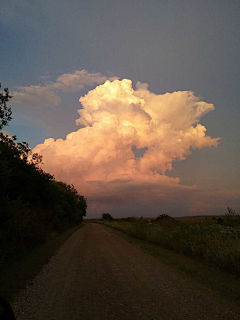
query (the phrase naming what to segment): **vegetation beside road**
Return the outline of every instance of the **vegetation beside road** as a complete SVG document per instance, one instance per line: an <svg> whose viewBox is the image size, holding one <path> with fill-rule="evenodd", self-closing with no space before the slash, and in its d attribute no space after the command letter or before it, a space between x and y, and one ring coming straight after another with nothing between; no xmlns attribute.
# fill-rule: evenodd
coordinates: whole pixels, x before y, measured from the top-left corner
<svg viewBox="0 0 240 320"><path fill-rule="evenodd" d="M19 257L16 259L6 263L4 267L1 271L0 278L0 284L1 292L0 294L10 302L17 300L19 292L28 284L30 284L32 279L40 272L43 267L49 260L52 256L56 254L58 250L77 230L83 226L83 224L70 229L58 235L33 249L31 253L27 255Z"/></svg>
<svg viewBox="0 0 240 320"><path fill-rule="evenodd" d="M42 156L38 154L34 154L30 155L30 148L26 142L17 142L17 137L2 131L3 127L7 126L12 117L12 113L11 109L7 104L12 97L6 87L0 94L0 271L4 268L6 264L32 252L33 249L49 239L55 237L68 229L79 225L86 214L87 204L86 200L83 196L78 194L77 190L73 186L57 180L50 174L43 171L40 165L42 161Z"/></svg>
<svg viewBox="0 0 240 320"><path fill-rule="evenodd" d="M176 252L205 263L220 270L239 277L240 275L240 216L235 213L231 208L228 208L228 212L224 218L216 221L220 223L213 223L208 225L200 224L191 224L186 225L167 215L161 215L151 222L142 219L132 218L121 219L105 222L105 224L111 227L124 232L139 239L144 240L169 250L172 250Z"/></svg>
<svg viewBox="0 0 240 320"><path fill-rule="evenodd" d="M240 307L239 303L240 299L240 279L233 275L231 275L211 267L207 266L204 262L193 259L175 251L167 249L144 240L141 240L122 231L111 227L111 224L105 223L106 228L110 228L116 235L137 246L146 253L155 257L162 263L168 266L171 271L180 275L183 276L190 286L192 286L193 290L198 289L206 295L213 293L220 304L228 305L234 310L240 314Z"/></svg>

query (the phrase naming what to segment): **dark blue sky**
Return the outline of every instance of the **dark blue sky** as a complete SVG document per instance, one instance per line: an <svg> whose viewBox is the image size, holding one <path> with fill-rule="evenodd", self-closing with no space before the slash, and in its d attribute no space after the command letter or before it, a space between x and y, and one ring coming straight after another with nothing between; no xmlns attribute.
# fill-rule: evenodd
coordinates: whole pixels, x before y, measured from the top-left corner
<svg viewBox="0 0 240 320"><path fill-rule="evenodd" d="M222 141L217 149L213 148L197 150L185 161L173 163L173 171L168 175L180 177L184 184L221 189L240 189L239 170L240 150L239 146L240 100L240 1L186 1L152 1L106 0L98 1L90 0L86 1L70 0L55 1L3 0L1 4L0 19L1 51L0 49L1 73L0 82L11 91L18 91L17 87L43 84L42 76L48 76L53 83L59 75L85 69L93 73L98 72L105 76L113 75L118 77L132 79L134 88L137 81L146 82L152 92L159 93L187 90L191 90L205 101L214 104L215 110L204 117L200 122L208 128L207 133L212 137L222 137ZM22 107L12 103L13 119L7 130L17 135L20 140L28 141L31 147L43 142L45 138L65 138L66 134L77 129L75 121L78 117L77 110L81 107L77 99L96 86L92 85L77 92L62 93L62 101L60 105L39 107L30 106ZM234 197L233 204L238 204Z"/></svg>

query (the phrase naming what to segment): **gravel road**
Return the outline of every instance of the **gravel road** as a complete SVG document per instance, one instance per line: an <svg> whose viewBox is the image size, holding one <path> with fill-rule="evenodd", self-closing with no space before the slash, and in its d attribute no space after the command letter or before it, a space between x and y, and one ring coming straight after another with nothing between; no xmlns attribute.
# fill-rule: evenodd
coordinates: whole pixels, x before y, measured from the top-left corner
<svg viewBox="0 0 240 320"><path fill-rule="evenodd" d="M240 319L240 316L235 314L222 305L219 305L211 295L206 296L192 288L185 279L169 270L167 266L154 257L148 255L135 246L118 237L114 232L97 224L86 224L83 228L79 229L60 249L56 255L52 257L35 279L21 293L18 301L13 304L13 309L16 315L17 320L109 320L113 319L126 320L172 320L202 320L227 319L231 320Z"/></svg>

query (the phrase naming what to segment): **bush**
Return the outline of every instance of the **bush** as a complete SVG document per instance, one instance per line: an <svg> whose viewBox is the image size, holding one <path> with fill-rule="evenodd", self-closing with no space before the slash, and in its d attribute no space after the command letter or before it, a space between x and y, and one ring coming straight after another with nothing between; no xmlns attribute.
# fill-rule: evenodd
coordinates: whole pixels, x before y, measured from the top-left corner
<svg viewBox="0 0 240 320"><path fill-rule="evenodd" d="M178 225L167 227L157 224L131 223L121 222L108 224L114 228L129 234L139 239L144 240L185 255L202 261L209 265L213 266L229 273L240 276L240 228L234 228L225 226L217 225L208 226L200 225L178 226Z"/></svg>
<svg viewBox="0 0 240 320"><path fill-rule="evenodd" d="M126 218L122 218L115 220L118 222L134 222L132 223L139 221L137 218L133 217L128 217Z"/></svg>
<svg viewBox="0 0 240 320"><path fill-rule="evenodd" d="M157 223L163 226L170 226L168 227L172 226L180 224L178 223L180 222L176 220L172 217L166 214L162 214L158 215L153 221L152 219L152 223Z"/></svg>
<svg viewBox="0 0 240 320"><path fill-rule="evenodd" d="M112 216L108 213L103 213L101 219L107 221L105 220L109 221L113 221L114 220Z"/></svg>
<svg viewBox="0 0 240 320"><path fill-rule="evenodd" d="M60 181L56 181L52 175L43 171L40 166L42 160L42 156L37 154L33 154L29 157L30 149L25 141L18 144L16 136L9 136L0 131L0 188L1 193L0 200L0 262L3 262L5 258L13 253L30 250L35 246L45 241L48 234L60 233L71 227L78 225L86 214L87 206L86 199L77 192L73 185L69 185ZM0 91L0 130L11 120L11 109L7 107L7 103L11 97L6 88L2 94Z"/></svg>
<svg viewBox="0 0 240 320"><path fill-rule="evenodd" d="M233 227L237 227L239 226L240 228L240 215L233 209L228 206L227 207L227 213L225 214L224 225Z"/></svg>

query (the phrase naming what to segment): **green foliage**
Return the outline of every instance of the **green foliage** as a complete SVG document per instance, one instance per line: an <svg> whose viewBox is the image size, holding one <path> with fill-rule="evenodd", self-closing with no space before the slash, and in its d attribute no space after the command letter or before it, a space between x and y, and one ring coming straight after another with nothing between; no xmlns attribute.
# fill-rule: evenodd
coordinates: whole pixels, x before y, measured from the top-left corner
<svg viewBox="0 0 240 320"><path fill-rule="evenodd" d="M240 228L240 215L232 208L228 206L227 207L227 213L225 214L225 218L223 222L221 223L227 226L235 227L239 226Z"/></svg>
<svg viewBox="0 0 240 320"><path fill-rule="evenodd" d="M103 213L101 217L102 220L113 221L114 220L112 216L108 213Z"/></svg>
<svg viewBox="0 0 240 320"><path fill-rule="evenodd" d="M4 92L0 92L0 131L3 127L4 125L5 127L12 118L11 117L12 113L11 108L7 106L7 103L12 97L9 93L8 89L6 88L5 87ZM1 88L1 82L0 84L0 90Z"/></svg>
<svg viewBox="0 0 240 320"><path fill-rule="evenodd" d="M122 218L115 221L119 222L117 221L122 222L135 222L135 223L140 219L133 217L129 217L125 218Z"/></svg>
<svg viewBox="0 0 240 320"><path fill-rule="evenodd" d="M109 226L122 231L139 239L147 241L160 246L166 249L172 250L178 253L181 253L187 256L204 262L209 265L213 266L234 275L240 276L240 227L235 228L226 226L222 226L217 224L208 226L204 225L187 225L166 227L158 224L150 223L132 223L122 222L112 222Z"/></svg>
<svg viewBox="0 0 240 320"><path fill-rule="evenodd" d="M159 221L168 220L173 220L175 219L170 216L166 214L160 214L156 217L155 222Z"/></svg>
<svg viewBox="0 0 240 320"><path fill-rule="evenodd" d="M234 209L229 207L228 205L227 207L227 211L228 211L226 215L227 216L232 216L230 217L237 215L235 210Z"/></svg>
<svg viewBox="0 0 240 320"><path fill-rule="evenodd" d="M56 181L52 175L43 171L39 165L42 161L42 156L38 154L33 154L30 162L29 157L30 148L26 142L16 142L16 136L9 136L0 131L0 263L6 257L16 253L19 249L25 251L46 240L47 234L55 232L60 233L71 227L78 225L86 214L87 206L87 202L84 196L79 195L73 185L69 185L60 181ZM7 107L7 103L11 97L7 89L4 89L4 93L0 93L0 129L11 120L11 109Z"/></svg>
<svg viewBox="0 0 240 320"><path fill-rule="evenodd" d="M174 225L178 225L180 223L172 217L166 214L161 214L157 216L156 219L152 220L153 223L157 223L158 224L166 227L169 226L169 227Z"/></svg>

